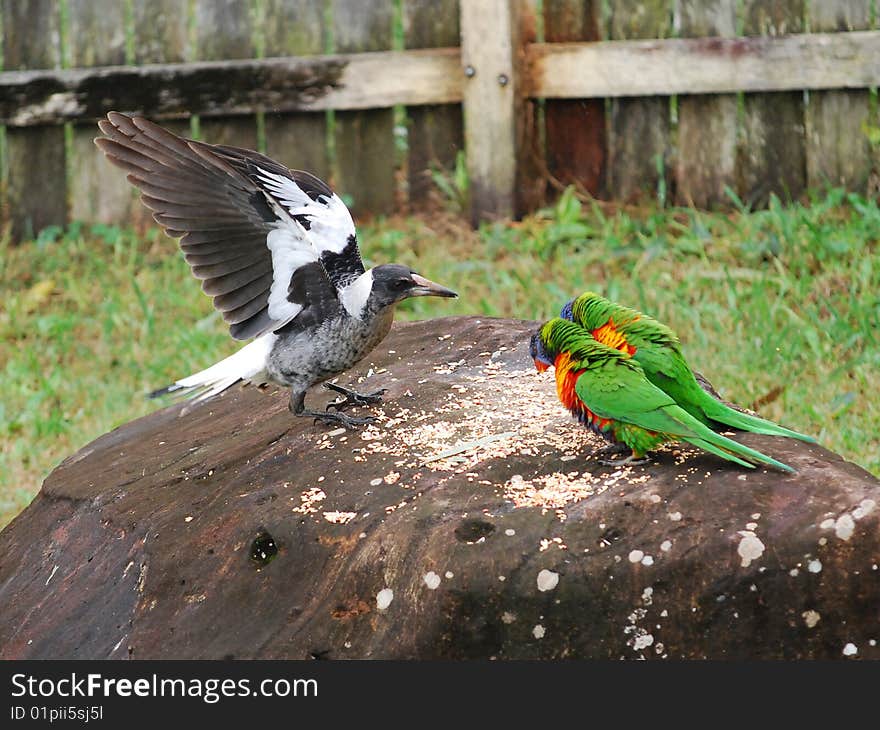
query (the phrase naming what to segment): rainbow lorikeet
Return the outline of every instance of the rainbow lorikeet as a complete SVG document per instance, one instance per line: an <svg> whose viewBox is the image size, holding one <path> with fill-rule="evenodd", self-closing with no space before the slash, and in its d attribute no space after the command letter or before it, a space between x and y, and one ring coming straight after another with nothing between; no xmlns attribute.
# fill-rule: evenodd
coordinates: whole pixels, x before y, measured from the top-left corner
<svg viewBox="0 0 880 730"><path fill-rule="evenodd" d="M636 310L619 305L593 292L586 292L563 306L560 317L573 322L587 330L597 341L631 355L640 365L649 381L673 399L675 403L704 424L717 430L727 427L767 435L790 437L813 443L816 439L783 427L765 419L736 410L713 396L700 386L695 375L682 354L680 341L673 330L660 322Z"/></svg>
<svg viewBox="0 0 880 730"><path fill-rule="evenodd" d="M555 317L543 325L530 341L530 353L539 372L554 366L558 397L563 405L587 427L610 441L623 443L632 451L631 455L621 460L604 463L615 465L644 463L646 453L666 442L682 440L743 466L752 467L757 464L771 465L788 472L795 471L790 467L761 453L716 433L675 403L672 397L651 383L638 361L627 353L599 342L576 323Z"/></svg>

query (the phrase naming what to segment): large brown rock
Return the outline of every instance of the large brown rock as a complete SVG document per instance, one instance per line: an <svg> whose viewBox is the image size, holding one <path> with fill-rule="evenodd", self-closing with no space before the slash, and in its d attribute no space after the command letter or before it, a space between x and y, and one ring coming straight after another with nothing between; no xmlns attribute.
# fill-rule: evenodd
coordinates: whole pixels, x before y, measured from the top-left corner
<svg viewBox="0 0 880 730"><path fill-rule="evenodd" d="M398 326L373 355L339 382L388 388L377 426L345 433L290 416L285 392L241 386L184 414L184 405L170 407L108 433L59 465L32 504L0 534L0 656L7 658L428 658L693 657L880 658L880 487L872 475L819 446L749 434L736 437L796 467L797 475L741 468L689 450L661 452L650 466L618 470L601 466L590 455L597 444L557 404L550 372L537 376L527 355L527 335L535 323L473 318L452 318ZM307 402L318 406L331 397L315 388Z"/></svg>

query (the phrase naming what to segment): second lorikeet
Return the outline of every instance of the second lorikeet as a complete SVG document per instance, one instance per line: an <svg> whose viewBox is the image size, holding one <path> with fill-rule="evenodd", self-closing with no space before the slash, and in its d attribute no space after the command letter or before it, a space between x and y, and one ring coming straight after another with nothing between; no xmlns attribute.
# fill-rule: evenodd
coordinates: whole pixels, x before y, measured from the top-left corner
<svg viewBox="0 0 880 730"><path fill-rule="evenodd" d="M716 433L675 403L672 397L651 383L639 363L629 354L599 342L577 324L560 318L546 322L530 341L530 353L539 372L554 366L558 397L563 405L587 427L610 441L621 442L631 449L632 455L616 462L604 462L617 465L642 463L647 452L666 442L682 440L743 466L752 467L757 464L771 465L784 471L793 472L791 467L761 453Z"/></svg>
<svg viewBox="0 0 880 730"><path fill-rule="evenodd" d="M680 341L673 330L660 322L636 310L622 306L592 292L586 292L563 306L560 317L573 322L590 332L597 341L631 355L641 366L648 380L667 394L683 409L709 427L719 429L725 427L768 435L789 437L815 443L814 438L783 427L765 419L736 410L708 393L700 385L682 353Z"/></svg>

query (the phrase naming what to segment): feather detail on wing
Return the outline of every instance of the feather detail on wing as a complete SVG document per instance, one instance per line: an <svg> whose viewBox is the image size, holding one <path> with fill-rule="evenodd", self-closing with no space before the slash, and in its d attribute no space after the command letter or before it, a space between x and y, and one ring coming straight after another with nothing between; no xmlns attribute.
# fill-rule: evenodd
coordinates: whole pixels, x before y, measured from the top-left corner
<svg viewBox="0 0 880 730"><path fill-rule="evenodd" d="M342 201L323 182L309 173L291 170L265 156L249 150L184 139L143 118L112 112L98 124L104 136L94 140L110 161L127 172L127 179L142 192L142 200L168 235L181 238L180 245L188 264L230 327L230 334L237 339L248 339L285 326L311 306L330 307L340 289L363 272L352 217ZM314 301L290 295L296 271L314 262L320 265L308 268L309 287L298 289L314 293Z"/></svg>

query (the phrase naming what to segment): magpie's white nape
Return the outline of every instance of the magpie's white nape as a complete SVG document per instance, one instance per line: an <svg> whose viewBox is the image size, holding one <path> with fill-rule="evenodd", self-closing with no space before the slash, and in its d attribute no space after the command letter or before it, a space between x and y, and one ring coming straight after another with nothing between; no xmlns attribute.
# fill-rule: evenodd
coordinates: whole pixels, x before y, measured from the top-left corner
<svg viewBox="0 0 880 730"><path fill-rule="evenodd" d="M185 139L141 117L111 111L98 124L102 134L94 142L141 193L141 199L168 235L179 238L185 260L228 324L232 338L253 341L227 359L154 393L179 392L201 399L213 397L240 380L273 381L290 388L291 412L350 428L373 419L351 417L339 411L347 405L375 402L382 393L362 395L336 385L331 388L347 397L332 404L336 412L305 410L305 390L347 370L373 349L389 332L396 303L415 296L456 297L456 293L399 264L383 264L366 271L359 252L354 222L345 204L324 182L308 172L293 170L255 151Z"/></svg>

